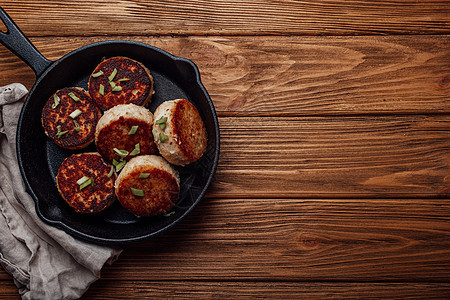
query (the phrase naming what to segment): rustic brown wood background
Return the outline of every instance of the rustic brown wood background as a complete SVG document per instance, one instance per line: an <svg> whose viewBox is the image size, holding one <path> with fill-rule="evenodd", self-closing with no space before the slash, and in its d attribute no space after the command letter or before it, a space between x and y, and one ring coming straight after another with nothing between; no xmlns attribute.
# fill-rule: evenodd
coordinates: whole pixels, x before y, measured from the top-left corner
<svg viewBox="0 0 450 300"><path fill-rule="evenodd" d="M450 2L446 0L401 1L337 0L298 1L292 0L217 0L115 1L95 0L35 1L17 0L0 3L45 57L54 60L81 46L100 40L125 39L145 42L194 61L200 69L203 81L213 100L219 116L221 136L221 155L215 180L201 204L182 224L167 234L150 241L126 247L118 261L104 268L101 279L94 283L83 299L128 298L272 298L276 299L309 298L394 298L450 298ZM0 45L0 85L21 81L30 89L35 79L33 71L4 47ZM9 275L0 269L0 298L18 299L18 293Z"/></svg>

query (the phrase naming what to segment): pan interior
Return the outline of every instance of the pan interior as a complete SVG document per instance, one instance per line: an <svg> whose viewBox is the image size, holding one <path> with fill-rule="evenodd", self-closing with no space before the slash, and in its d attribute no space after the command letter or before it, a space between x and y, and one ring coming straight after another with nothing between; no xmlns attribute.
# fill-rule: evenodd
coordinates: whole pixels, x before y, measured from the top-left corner
<svg viewBox="0 0 450 300"><path fill-rule="evenodd" d="M218 155L218 136L217 119L210 100L200 81L195 65L188 60L178 58L156 48L140 43L120 41L92 44L70 53L51 65L37 81L30 93L22 111L18 128L18 155L24 180L36 203L37 212L44 221L61 228L74 235L85 239L101 243L121 243L141 240L158 234L171 227L189 213L202 197L211 181L217 165ZM174 210L174 214L168 216L137 218L123 208L117 201L105 211L94 215L78 214L63 201L56 188L56 175L59 167L65 158L75 153L96 151L94 143L84 149L74 151L60 148L45 136L41 123L41 111L47 100L55 91L64 87L75 86L87 89L88 77L103 57L126 56L141 62L149 69L154 79L155 93L149 106L151 113L164 101L180 98L184 98L192 102L198 109L205 123L208 137L207 149L203 157L197 162L186 167L176 167L180 174L181 184L180 200Z"/></svg>

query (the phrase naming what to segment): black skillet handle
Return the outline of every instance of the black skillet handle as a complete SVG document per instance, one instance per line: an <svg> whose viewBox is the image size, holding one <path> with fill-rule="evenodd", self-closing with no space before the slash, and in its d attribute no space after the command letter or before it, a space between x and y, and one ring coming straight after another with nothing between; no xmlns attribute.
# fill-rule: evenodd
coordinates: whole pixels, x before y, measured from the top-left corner
<svg viewBox="0 0 450 300"><path fill-rule="evenodd" d="M44 57L35 47L17 26L5 11L0 6L0 18L3 22L7 29L6 33L0 31L0 42L22 60L30 66L35 73L38 78L43 72L52 62Z"/></svg>

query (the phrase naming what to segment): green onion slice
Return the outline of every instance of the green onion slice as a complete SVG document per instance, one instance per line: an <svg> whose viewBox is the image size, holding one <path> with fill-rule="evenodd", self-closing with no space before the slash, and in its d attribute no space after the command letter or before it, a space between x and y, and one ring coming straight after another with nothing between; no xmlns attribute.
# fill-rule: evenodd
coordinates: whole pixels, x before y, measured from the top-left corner
<svg viewBox="0 0 450 300"><path fill-rule="evenodd" d="M150 173L141 173L139 176L139 178L148 178L150 175Z"/></svg>
<svg viewBox="0 0 450 300"><path fill-rule="evenodd" d="M75 131L78 132L80 131L80 129L79 125L74 118L73 122L75 127L74 128Z"/></svg>
<svg viewBox="0 0 450 300"><path fill-rule="evenodd" d="M129 152L125 150L120 150L116 148L113 148L114 152L119 156L122 158L126 158L124 157L128 156Z"/></svg>
<svg viewBox="0 0 450 300"><path fill-rule="evenodd" d="M58 139L62 137L63 135L68 133L69 132L68 130L62 131L61 130L61 125L57 125L57 131L56 136Z"/></svg>
<svg viewBox="0 0 450 300"><path fill-rule="evenodd" d="M119 163L116 159L113 159L112 163L115 168Z"/></svg>
<svg viewBox="0 0 450 300"><path fill-rule="evenodd" d="M112 81L109 82L109 83L112 89L114 89L115 86L116 88L116 84Z"/></svg>
<svg viewBox="0 0 450 300"><path fill-rule="evenodd" d="M69 92L68 95L76 102L80 101L80 97L79 99L73 92Z"/></svg>
<svg viewBox="0 0 450 300"><path fill-rule="evenodd" d="M95 78L100 77L98 76L104 75L104 72L100 70L100 71L97 72L92 74L91 76Z"/></svg>
<svg viewBox="0 0 450 300"><path fill-rule="evenodd" d="M157 139L158 135L158 133L156 129L154 127L152 130L152 133L154 137L154 139Z"/></svg>
<svg viewBox="0 0 450 300"><path fill-rule="evenodd" d="M155 124L159 125L161 124L165 124L167 120L167 117L163 117L165 116L162 117L155 122Z"/></svg>
<svg viewBox="0 0 450 300"><path fill-rule="evenodd" d="M122 91L122 87L120 86L114 86L112 89L113 93L114 92Z"/></svg>
<svg viewBox="0 0 450 300"><path fill-rule="evenodd" d="M121 169L125 166L127 162L124 160L120 161L116 166L116 172L120 172Z"/></svg>
<svg viewBox="0 0 450 300"><path fill-rule="evenodd" d="M53 95L54 101L54 102L52 106L53 109L57 107L60 103L60 99L58 95L56 93Z"/></svg>
<svg viewBox="0 0 450 300"><path fill-rule="evenodd" d="M174 213L175 215L175 211L170 211L172 212L169 212L163 215L165 217L169 217L173 215Z"/></svg>
<svg viewBox="0 0 450 300"><path fill-rule="evenodd" d="M164 142L168 140L168 136L166 134L162 133L160 133L159 138L161 142Z"/></svg>
<svg viewBox="0 0 450 300"><path fill-rule="evenodd" d="M128 133L128 135L133 135L137 132L138 126L139 125L134 125L134 127L133 125Z"/></svg>
<svg viewBox="0 0 450 300"><path fill-rule="evenodd" d="M103 84L100 84L99 87L99 94L103 96L104 96L104 88L105 88Z"/></svg>
<svg viewBox="0 0 450 300"><path fill-rule="evenodd" d="M93 185L93 178L88 178L86 181L81 184L80 185L80 190L82 190L90 185Z"/></svg>
<svg viewBox="0 0 450 300"><path fill-rule="evenodd" d="M117 72L117 70L115 67L113 71L108 78L109 81L113 81L115 76L116 76Z"/></svg>
<svg viewBox="0 0 450 300"><path fill-rule="evenodd" d="M78 178L77 184L80 185L81 185L90 179L88 176L85 176L81 177L79 180Z"/></svg>
<svg viewBox="0 0 450 300"><path fill-rule="evenodd" d="M73 120L74 119L78 117L82 112L81 110L77 109L71 113L70 116Z"/></svg>
<svg viewBox="0 0 450 300"><path fill-rule="evenodd" d="M137 143L131 153L129 153L130 156L134 156L140 153L140 145L141 144Z"/></svg>
<svg viewBox="0 0 450 300"><path fill-rule="evenodd" d="M111 166L110 172L107 174L108 179L109 177L110 179L112 175L113 177L114 171L114 166Z"/></svg>
<svg viewBox="0 0 450 300"><path fill-rule="evenodd" d="M130 190L131 188L131 193L136 196L140 196L140 197L144 196L144 191L140 189L132 188L131 186Z"/></svg>
<svg viewBox="0 0 450 300"><path fill-rule="evenodd" d="M166 126L167 117L162 116L164 117L162 117L154 123L160 126L161 130L163 130L167 127Z"/></svg>
<svg viewBox="0 0 450 300"><path fill-rule="evenodd" d="M130 81L130 79L128 78L121 78L123 79L119 79L118 82L123 82Z"/></svg>

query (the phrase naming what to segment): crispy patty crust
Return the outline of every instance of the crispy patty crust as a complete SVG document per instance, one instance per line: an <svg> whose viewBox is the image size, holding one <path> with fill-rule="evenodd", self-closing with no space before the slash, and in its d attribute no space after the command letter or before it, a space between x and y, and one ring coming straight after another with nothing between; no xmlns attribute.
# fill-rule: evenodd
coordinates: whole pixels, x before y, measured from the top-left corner
<svg viewBox="0 0 450 300"><path fill-rule="evenodd" d="M193 104L185 99L175 99L177 100L165 101L154 111L153 128L154 140L161 155L169 162L175 165L179 165L183 166L196 161L202 156L206 149L207 141L206 129L202 119L198 111Z"/></svg>
<svg viewBox="0 0 450 300"><path fill-rule="evenodd" d="M122 104L114 107L106 111L97 124L95 135L95 141L98 151L107 162L112 162L114 158L118 161L123 158L128 160L137 155L154 154L158 152L153 140L152 131L153 115L147 108L131 104ZM124 157L118 154L116 150L124 150L129 154ZM138 146L139 151L135 150Z"/></svg>
<svg viewBox="0 0 450 300"><path fill-rule="evenodd" d="M64 160L58 171L57 178L56 176L58 190L65 201L76 211L80 213L94 213L102 211L111 205L115 199L114 186L115 174L111 170L111 166L105 163L99 153L93 152L88 153L74 154Z"/></svg>
<svg viewBox="0 0 450 300"><path fill-rule="evenodd" d="M41 120L45 134L59 146L68 149L80 149L85 147L91 143L94 139L96 125L101 116L101 112L97 106L92 102L90 97L84 89L76 87L68 87L59 90L48 99L42 111Z"/></svg>
<svg viewBox="0 0 450 300"><path fill-rule="evenodd" d="M115 191L118 199L122 206L137 216L152 216L166 213L171 210L179 198L180 186L180 182L178 174L169 163L159 156L153 155L143 155L131 159L125 166L117 178L115 185Z"/></svg>
<svg viewBox="0 0 450 300"><path fill-rule="evenodd" d="M94 70L89 79L89 92L93 100L103 111L107 110L116 105L121 104L126 104L131 103L142 106L147 106L151 99L153 92L153 78L149 70L141 63L135 60L125 57L119 56L107 59L101 62Z"/></svg>

